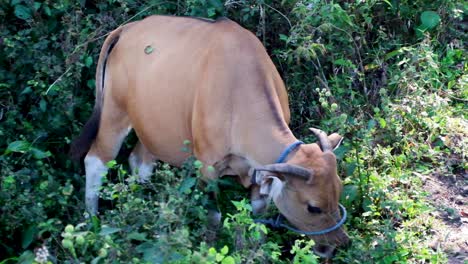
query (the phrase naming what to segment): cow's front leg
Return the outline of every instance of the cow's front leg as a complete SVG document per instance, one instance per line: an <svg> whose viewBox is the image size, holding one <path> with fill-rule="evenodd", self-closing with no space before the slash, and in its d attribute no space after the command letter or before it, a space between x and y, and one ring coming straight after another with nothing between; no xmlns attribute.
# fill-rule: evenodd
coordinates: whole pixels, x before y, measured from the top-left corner
<svg viewBox="0 0 468 264"><path fill-rule="evenodd" d="M217 193L213 192L208 192L207 219L207 225L206 240L209 242L214 242L216 239L218 231L221 225L221 220L222 216L219 209L217 201ZM208 185L208 181L212 181L217 179L218 174L216 170L212 168L210 170L206 162L204 162L204 166L199 170L207 181L202 182L205 188L207 183Z"/></svg>
<svg viewBox="0 0 468 264"><path fill-rule="evenodd" d="M214 205L209 207L211 208L208 208L208 213L207 217L208 223L211 229L216 230L218 229L221 223L221 214L218 208L217 207L217 203L214 199L212 202L213 204Z"/></svg>
<svg viewBox="0 0 468 264"><path fill-rule="evenodd" d="M218 231L221 225L221 218L222 218L221 214L217 205L216 194L217 193L211 192L208 194L209 196L208 211L207 217L207 221L208 227L207 225L206 239L208 242L212 242L216 241Z"/></svg>
<svg viewBox="0 0 468 264"><path fill-rule="evenodd" d="M252 185L251 190L251 203L253 211L253 214L256 215L261 214L266 212L267 206L266 198L262 197L262 195L260 193L260 186L256 185Z"/></svg>

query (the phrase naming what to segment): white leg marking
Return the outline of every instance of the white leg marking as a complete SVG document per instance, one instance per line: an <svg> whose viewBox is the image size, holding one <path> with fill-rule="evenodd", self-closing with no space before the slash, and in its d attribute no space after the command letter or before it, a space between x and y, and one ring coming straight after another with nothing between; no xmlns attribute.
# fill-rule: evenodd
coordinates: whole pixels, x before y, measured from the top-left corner
<svg viewBox="0 0 468 264"><path fill-rule="evenodd" d="M128 161L130 166L131 172L133 175L137 173L138 165L138 159L137 155L132 152L129 157Z"/></svg>
<svg viewBox="0 0 468 264"><path fill-rule="evenodd" d="M102 184L102 176L107 173L108 169L102 161L98 157L94 156L89 156L87 155L84 160L85 165L86 177L86 183L85 198L86 208L89 213L93 215L97 214L98 206L98 198L99 190Z"/></svg>
<svg viewBox="0 0 468 264"><path fill-rule="evenodd" d="M145 182L149 181L151 176L153 172L154 167L153 163L147 164L141 163L138 169L139 181L141 182Z"/></svg>
<svg viewBox="0 0 468 264"><path fill-rule="evenodd" d="M130 157L129 158L129 162L132 174L138 176L138 180L141 184L142 183L149 181L152 174L153 173L154 165L152 162L148 164L142 162L139 158L135 153L131 153Z"/></svg>

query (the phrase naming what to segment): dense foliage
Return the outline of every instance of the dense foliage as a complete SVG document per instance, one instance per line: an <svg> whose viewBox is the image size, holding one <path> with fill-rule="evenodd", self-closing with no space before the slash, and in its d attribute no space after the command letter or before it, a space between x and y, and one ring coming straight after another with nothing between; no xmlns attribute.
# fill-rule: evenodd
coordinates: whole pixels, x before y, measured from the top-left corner
<svg viewBox="0 0 468 264"><path fill-rule="evenodd" d="M316 263L319 259L310 252L313 242L297 235L253 223L247 192L228 180L211 183L204 189L200 187L198 168L204 164L190 159L183 168L177 169L161 163L150 185L138 185L126 171L125 157L134 140L127 141L118 160L109 164L111 168L102 191L103 209L99 219L84 214L84 172L81 166L70 161L66 154L70 143L90 114L94 101L94 71L100 47L107 33L122 24L153 14L189 15L211 18L227 16L255 33L267 48L288 87L293 120L291 126L297 136L308 142L315 141L306 128L312 126L331 132L339 131L347 139L337 152L344 189L342 201L351 215L346 225L353 244L339 251L334 261L338 263L442 263L447 261L442 248L430 248L434 217L422 185L423 178L436 174L459 178L466 170L467 133L466 104L468 100L465 45L466 37L466 6L454 0L372 0L368 1L270 0L204 0L166 1L144 0L56 1L8 0L0 2L0 257L0 263L30 262L75 263ZM207 188L228 190L221 192L220 206L223 213L223 224L215 243L209 242L206 222Z"/></svg>

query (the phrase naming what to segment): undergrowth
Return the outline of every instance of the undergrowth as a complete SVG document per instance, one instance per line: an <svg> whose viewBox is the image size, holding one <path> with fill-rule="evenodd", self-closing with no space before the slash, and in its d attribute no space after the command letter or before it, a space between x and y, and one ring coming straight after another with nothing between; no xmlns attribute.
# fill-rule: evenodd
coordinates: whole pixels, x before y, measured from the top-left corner
<svg viewBox="0 0 468 264"><path fill-rule="evenodd" d="M76 135L90 114L94 100L94 71L100 47L107 33L121 24L153 14L191 15L212 18L227 16L256 34L266 47L287 85L292 115L291 127L297 136L307 142L316 141L306 130L311 126L345 135L345 141L336 153L344 189L341 201L350 213L346 226L352 242L348 247L340 249L333 261L337 263L447 263L447 256L443 249L430 246L434 225L433 210L422 187L423 178L434 174L459 178L466 170L467 136L466 105L467 98L466 27L466 5L457 1L314 1L221 1L217 0L157 1L152 0L60 1L9 0L0 2L0 235L0 263L320 263L320 259L310 251L314 241L282 230L275 230L253 222L247 193L231 178L202 185L198 169L204 165L192 158L180 169L159 163L150 183L141 185L127 171L126 158L135 139L127 141L117 161L109 163L110 170L101 192L101 208L99 218L84 214L84 171L79 164L73 164L66 155L71 138ZM223 215L223 225L216 233L216 242L210 242L206 214L210 203L205 189L220 190L219 206Z"/></svg>

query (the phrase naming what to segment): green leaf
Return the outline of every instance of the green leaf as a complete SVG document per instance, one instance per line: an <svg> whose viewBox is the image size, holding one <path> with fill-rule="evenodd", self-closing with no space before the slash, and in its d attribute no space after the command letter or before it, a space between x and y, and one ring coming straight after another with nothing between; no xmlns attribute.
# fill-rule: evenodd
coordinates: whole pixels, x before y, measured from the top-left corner
<svg viewBox="0 0 468 264"><path fill-rule="evenodd" d="M89 68L92 66L93 60L91 56L87 56L89 57L86 57L85 61L85 65L88 69Z"/></svg>
<svg viewBox="0 0 468 264"><path fill-rule="evenodd" d="M368 121L368 130L373 130L371 129L375 128L376 124L376 121L373 119L372 119Z"/></svg>
<svg viewBox="0 0 468 264"><path fill-rule="evenodd" d="M280 41L281 40L286 42L288 40L288 36L287 36L283 34L279 34Z"/></svg>
<svg viewBox="0 0 468 264"><path fill-rule="evenodd" d="M37 229L35 225L30 225L22 234L22 239L21 244L22 242L22 248L25 249L31 244L34 238L34 236L37 232Z"/></svg>
<svg viewBox="0 0 468 264"><path fill-rule="evenodd" d="M136 251L143 254L143 259L148 262L151 263L160 263L160 258L159 260L160 255L158 251L158 247L150 242L146 242L139 245L136 247Z"/></svg>
<svg viewBox="0 0 468 264"><path fill-rule="evenodd" d="M228 246L225 245L221 250L220 252L223 256L224 255L228 254L229 250Z"/></svg>
<svg viewBox="0 0 468 264"><path fill-rule="evenodd" d="M388 0L384 0L382 1L386 3L390 6L389 7L393 8L393 6Z"/></svg>
<svg viewBox="0 0 468 264"><path fill-rule="evenodd" d="M209 247L208 254L211 256L215 256L216 254L217 253L215 248L211 247L210 249Z"/></svg>
<svg viewBox="0 0 468 264"><path fill-rule="evenodd" d="M15 152L24 153L30 150L31 147L29 142L20 140L21 141L15 141L9 144L7 148L4 153L4 154L8 154L12 152Z"/></svg>
<svg viewBox="0 0 468 264"><path fill-rule="evenodd" d="M184 179L179 188L179 192L182 193L189 193L190 189L194 186L196 182L196 178L192 177L189 177Z"/></svg>
<svg viewBox="0 0 468 264"><path fill-rule="evenodd" d="M207 11L208 17L212 18L213 17L216 15L216 9L214 8L208 8Z"/></svg>
<svg viewBox="0 0 468 264"><path fill-rule="evenodd" d="M121 231L121 229L119 228L115 228L107 226L104 225L101 230L99 234L102 236L103 236L115 233Z"/></svg>
<svg viewBox="0 0 468 264"><path fill-rule="evenodd" d="M98 217L94 215L91 218L92 227L94 232L96 233L99 232L100 226L100 221Z"/></svg>
<svg viewBox="0 0 468 264"><path fill-rule="evenodd" d="M145 233L134 232L130 233L127 237L127 239L139 241L148 241L147 237L146 239L147 234Z"/></svg>
<svg viewBox="0 0 468 264"><path fill-rule="evenodd" d="M342 160L344 158L345 154L349 152L349 147L345 146L343 145L344 144L340 145L337 149L333 150L333 152L338 160Z"/></svg>
<svg viewBox="0 0 468 264"><path fill-rule="evenodd" d="M51 16L52 14L50 8L48 6L44 6L44 13L45 11L46 15Z"/></svg>
<svg viewBox="0 0 468 264"><path fill-rule="evenodd" d="M440 17L436 12L432 11L426 11L422 13L420 17L422 25L428 29L431 29L437 26L440 22Z"/></svg>
<svg viewBox="0 0 468 264"><path fill-rule="evenodd" d="M110 169L114 168L117 164L118 163L114 160L110 160L110 161L106 163L106 166Z"/></svg>
<svg viewBox="0 0 468 264"><path fill-rule="evenodd" d="M91 261L91 264L98 264L99 262L99 261L103 258L99 256L95 258Z"/></svg>
<svg viewBox="0 0 468 264"><path fill-rule="evenodd" d="M25 95L28 94L32 92L32 88L28 86L21 92L20 96L21 95Z"/></svg>
<svg viewBox="0 0 468 264"><path fill-rule="evenodd" d="M335 61L334 59L333 64L341 66L349 66L354 64L349 60L341 58L336 60Z"/></svg>
<svg viewBox="0 0 468 264"><path fill-rule="evenodd" d="M42 98L39 104L39 106L42 112L45 112L47 109L47 102L43 99Z"/></svg>
<svg viewBox="0 0 468 264"><path fill-rule="evenodd" d="M225 257L222 261L221 264L235 264L235 259L233 257L229 256Z"/></svg>
<svg viewBox="0 0 468 264"><path fill-rule="evenodd" d="M342 200L345 200L347 204L349 204L353 202L358 196L358 187L355 185L345 185L343 188L342 196Z"/></svg>
<svg viewBox="0 0 468 264"><path fill-rule="evenodd" d="M33 4L35 10L37 11L41 6L43 4L39 2L34 2L34 6Z"/></svg>
<svg viewBox="0 0 468 264"><path fill-rule="evenodd" d="M88 87L94 90L95 86L95 81L94 79L90 79L86 81L88 82L86 83Z"/></svg>
<svg viewBox="0 0 468 264"><path fill-rule="evenodd" d="M27 7L23 5L16 5L15 8L14 13L16 16L17 17L23 20L28 20L32 18L31 10Z"/></svg>
<svg viewBox="0 0 468 264"><path fill-rule="evenodd" d="M381 128L385 128L387 123L386 124L386 120L382 118L379 118L378 120L381 127Z"/></svg>
<svg viewBox="0 0 468 264"><path fill-rule="evenodd" d="M357 166L356 162L353 162L346 165L346 176L351 176L354 172L357 167Z"/></svg>
<svg viewBox="0 0 468 264"><path fill-rule="evenodd" d="M52 155L50 151L47 151L45 152L39 149L35 148L31 148L31 152L34 158L37 159L43 159L51 156Z"/></svg>
<svg viewBox="0 0 468 264"><path fill-rule="evenodd" d="M35 258L35 254L29 250L22 253L17 262L19 264L32 264Z"/></svg>
<svg viewBox="0 0 468 264"><path fill-rule="evenodd" d="M201 161L197 160L193 162L195 163L194 164L195 168L200 169L203 167L203 163Z"/></svg>
<svg viewBox="0 0 468 264"><path fill-rule="evenodd" d="M66 196L70 196L73 192L74 188L72 184L68 183L67 184L67 185L63 187L62 191L62 195L63 194Z"/></svg>
<svg viewBox="0 0 468 264"><path fill-rule="evenodd" d="M153 52L154 48L150 45L146 46L144 50L145 54L151 54Z"/></svg>

